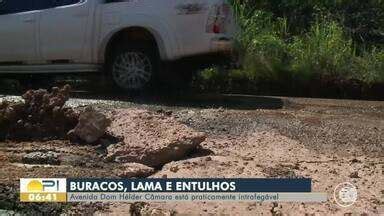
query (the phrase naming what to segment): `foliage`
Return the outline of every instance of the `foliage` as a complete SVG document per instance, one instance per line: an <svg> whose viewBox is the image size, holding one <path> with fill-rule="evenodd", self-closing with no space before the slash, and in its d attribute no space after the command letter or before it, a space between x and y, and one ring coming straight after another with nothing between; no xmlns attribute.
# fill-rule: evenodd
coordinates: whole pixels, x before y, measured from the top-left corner
<svg viewBox="0 0 384 216"><path fill-rule="evenodd" d="M367 0L363 1L359 0L326 0L318 1L296 0L243 0L235 2L244 6L248 11L261 10L272 13L275 17L286 18L289 26L289 31L296 34L300 34L304 31L309 30L314 23L321 19L330 21L331 20L339 22L344 29L344 31L351 35L355 42L362 44L376 45L384 42L384 0Z"/></svg>
<svg viewBox="0 0 384 216"><path fill-rule="evenodd" d="M376 83L384 83L384 50L373 49L371 52L366 52L363 56L355 58L355 61L353 66L354 76L358 79L363 81L369 84Z"/></svg>
<svg viewBox="0 0 384 216"><path fill-rule="evenodd" d="M314 81L328 85L341 85L349 82L353 84L353 88L363 84L369 85L377 83L384 83L384 0L369 0L365 1L349 0L330 0L318 1L296 0L232 0L233 5L240 31L236 38L238 47L244 68L239 70L232 70L225 75L213 67L205 71L201 79L210 86L220 86L219 89L226 91L232 91L236 88L242 92L252 93L252 91L274 84L282 88L293 89L299 86L310 86Z"/></svg>
<svg viewBox="0 0 384 216"><path fill-rule="evenodd" d="M342 29L335 21L330 23L318 23L311 27L310 32L300 37L295 37L294 42L288 45L290 54L292 57L291 68L293 73L302 77L310 78L311 75L337 77L350 77L350 61L355 55L352 40L345 37Z"/></svg>

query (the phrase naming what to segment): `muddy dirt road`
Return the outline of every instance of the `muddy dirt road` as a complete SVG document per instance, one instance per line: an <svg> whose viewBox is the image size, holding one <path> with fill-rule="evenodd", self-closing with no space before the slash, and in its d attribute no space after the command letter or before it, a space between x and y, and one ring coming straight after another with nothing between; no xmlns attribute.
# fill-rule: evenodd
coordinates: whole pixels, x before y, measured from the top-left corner
<svg viewBox="0 0 384 216"><path fill-rule="evenodd" d="M81 96L89 99L71 99L66 105L75 107L92 105L109 114L117 109L140 109L171 118L197 131L206 133L206 138L198 151L193 152L181 159L156 168L149 177L277 177L309 177L313 179L313 191L329 193L329 201L321 204L301 203L218 203L214 202L193 203L101 204L85 204L63 207L50 205L40 206L33 206L11 203L6 209L32 209L37 212L78 213L87 209L88 213L118 215L138 213L143 215L147 214L168 215L290 215L379 215L383 209L384 203L384 102L308 99L227 95L201 95L197 96L157 97L137 99L122 97L105 99L92 96ZM36 142L0 142L0 182L3 192L1 199L11 199L13 188L17 188L18 179L24 177L117 177L124 167L119 163L102 160L105 149L89 145L72 145L66 140L49 140ZM358 200L351 208L340 208L333 200L333 189L341 182L350 182L358 188ZM23 163L23 158L26 154L37 151L45 152L50 151L60 154L61 163L57 165L32 165ZM19 100L19 97L0 96L0 100Z"/></svg>

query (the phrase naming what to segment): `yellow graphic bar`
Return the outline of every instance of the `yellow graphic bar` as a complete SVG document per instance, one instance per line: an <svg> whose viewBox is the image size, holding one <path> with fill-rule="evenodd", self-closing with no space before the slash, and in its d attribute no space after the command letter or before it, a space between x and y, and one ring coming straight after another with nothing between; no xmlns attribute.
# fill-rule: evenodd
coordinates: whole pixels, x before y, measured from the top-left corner
<svg viewBox="0 0 384 216"><path fill-rule="evenodd" d="M20 193L20 201L23 202L67 202L67 193Z"/></svg>

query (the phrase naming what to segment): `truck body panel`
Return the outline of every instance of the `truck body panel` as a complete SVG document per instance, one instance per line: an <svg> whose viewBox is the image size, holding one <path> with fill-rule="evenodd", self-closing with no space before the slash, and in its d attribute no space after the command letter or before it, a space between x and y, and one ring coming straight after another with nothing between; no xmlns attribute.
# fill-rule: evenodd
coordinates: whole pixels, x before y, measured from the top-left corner
<svg viewBox="0 0 384 216"><path fill-rule="evenodd" d="M57 1L49 0L42 2L35 0L13 0L0 3L0 73L9 73L9 66L13 66L11 71L17 71L17 66L21 63L24 72L28 71L28 65L34 65L34 71L38 70L38 65L70 64L74 66L79 63L83 69L85 65L103 65L106 60L106 52L108 45L116 34L126 29L139 27L148 31L155 38L161 61L172 61L185 57L225 51L231 48L231 42L233 35L232 29L225 32L210 32L207 28L209 20L215 10L214 5L223 4L223 0L85 0L67 0ZM232 15L228 19L228 30L234 25ZM17 4L23 4L22 9L15 8Z"/></svg>

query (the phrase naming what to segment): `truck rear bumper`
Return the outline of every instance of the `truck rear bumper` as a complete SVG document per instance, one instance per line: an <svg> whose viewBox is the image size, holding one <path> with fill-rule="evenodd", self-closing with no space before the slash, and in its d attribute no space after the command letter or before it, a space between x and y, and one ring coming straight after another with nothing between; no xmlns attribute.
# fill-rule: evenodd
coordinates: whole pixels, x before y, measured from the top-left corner
<svg viewBox="0 0 384 216"><path fill-rule="evenodd" d="M192 67L204 68L209 66L216 65L225 65L231 68L238 68L239 62L238 53L234 46L234 41L230 39L221 37L222 38L215 38L211 39L205 53L204 52L192 55L185 56L176 60L177 62L181 62L186 63Z"/></svg>
<svg viewBox="0 0 384 216"><path fill-rule="evenodd" d="M221 39L213 39L211 42L211 51L214 53L222 53L231 55L232 54L234 49L234 45L233 40L228 39L224 38L219 38Z"/></svg>

